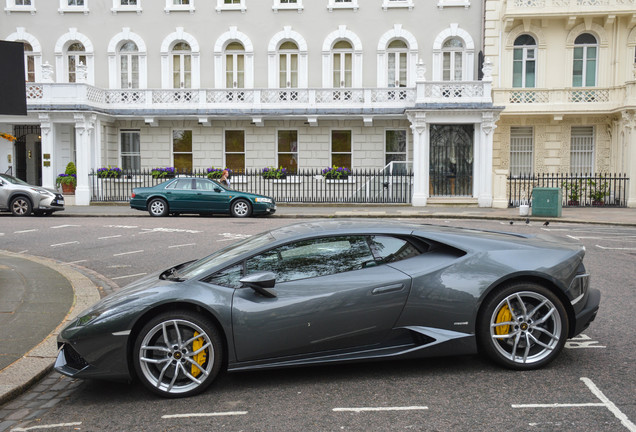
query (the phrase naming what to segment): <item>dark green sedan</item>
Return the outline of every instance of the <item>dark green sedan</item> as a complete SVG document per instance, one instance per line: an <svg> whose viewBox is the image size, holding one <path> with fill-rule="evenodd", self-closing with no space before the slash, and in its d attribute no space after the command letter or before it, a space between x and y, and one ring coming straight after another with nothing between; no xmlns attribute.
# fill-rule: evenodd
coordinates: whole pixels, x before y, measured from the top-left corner
<svg viewBox="0 0 636 432"><path fill-rule="evenodd" d="M173 179L151 187L141 187L133 189L130 204L131 208L146 211L152 216L159 217L171 214L176 215L183 213L216 214L230 214L235 217L247 217L253 215L276 213L276 206L274 200L266 196L232 190L215 181L204 178L182 177Z"/></svg>

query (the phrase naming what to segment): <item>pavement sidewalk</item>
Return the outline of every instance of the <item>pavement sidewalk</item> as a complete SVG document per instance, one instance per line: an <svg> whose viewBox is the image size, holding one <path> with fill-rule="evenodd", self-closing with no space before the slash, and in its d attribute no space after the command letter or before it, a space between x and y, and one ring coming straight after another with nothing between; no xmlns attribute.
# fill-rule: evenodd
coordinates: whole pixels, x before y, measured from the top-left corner
<svg viewBox="0 0 636 432"><path fill-rule="evenodd" d="M57 354L56 338L59 331L80 312L100 298L98 288L93 281L69 266L54 260L0 250L0 344L0 405L18 396L50 371ZM324 218L347 217L437 219L480 219L524 221L528 218L533 223L550 222L636 226L636 208L564 208L559 218L520 216L518 208L497 209L459 206L436 206L416 207L401 205L292 205L280 204L274 218ZM56 218L73 217L150 217L148 213L132 209L126 204L115 205L67 206L65 210L52 216ZM49 320L38 319L37 303L42 297L49 298L41 307L49 308ZM27 342L21 336L36 328L42 340ZM47 281L55 279L56 301L51 300L50 286L42 281L44 273Z"/></svg>

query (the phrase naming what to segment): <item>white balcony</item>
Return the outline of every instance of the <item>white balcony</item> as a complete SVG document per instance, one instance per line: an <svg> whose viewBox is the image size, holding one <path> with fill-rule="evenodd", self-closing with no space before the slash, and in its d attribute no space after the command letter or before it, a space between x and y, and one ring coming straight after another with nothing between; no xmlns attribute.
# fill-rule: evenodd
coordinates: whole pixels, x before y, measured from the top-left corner
<svg viewBox="0 0 636 432"><path fill-rule="evenodd" d="M618 13L633 14L636 9L636 0L508 0L506 5L505 14L507 16L549 15L566 16L572 15L574 10L578 14L595 14Z"/></svg>
<svg viewBox="0 0 636 432"><path fill-rule="evenodd" d="M478 103L491 104L490 82L472 81L468 82L430 82L418 83L416 88L374 88L356 89L350 88L324 89L125 89L107 90L84 84L28 83L26 87L28 108L32 110L77 107L81 109L97 109L113 114L134 110L148 114L169 109L172 113L189 114L207 111L239 110L249 112L278 112L282 110L334 112L375 110L400 111L421 104L471 104Z"/></svg>

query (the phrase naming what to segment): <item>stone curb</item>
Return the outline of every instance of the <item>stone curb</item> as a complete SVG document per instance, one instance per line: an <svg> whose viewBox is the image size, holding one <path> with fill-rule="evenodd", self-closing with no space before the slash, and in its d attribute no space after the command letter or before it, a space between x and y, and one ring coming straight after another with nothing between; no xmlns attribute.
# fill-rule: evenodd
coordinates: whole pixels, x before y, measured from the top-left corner
<svg viewBox="0 0 636 432"><path fill-rule="evenodd" d="M57 356L57 335L66 324L76 318L80 312L100 299L99 291L92 281L87 277L66 265L51 259L46 258L14 253L8 251L0 250L0 256L7 256L29 260L48 267L64 276L72 285L74 296L74 301L64 320L51 332L47 338L16 361L0 371L0 404L3 404L17 397L38 381L51 370Z"/></svg>

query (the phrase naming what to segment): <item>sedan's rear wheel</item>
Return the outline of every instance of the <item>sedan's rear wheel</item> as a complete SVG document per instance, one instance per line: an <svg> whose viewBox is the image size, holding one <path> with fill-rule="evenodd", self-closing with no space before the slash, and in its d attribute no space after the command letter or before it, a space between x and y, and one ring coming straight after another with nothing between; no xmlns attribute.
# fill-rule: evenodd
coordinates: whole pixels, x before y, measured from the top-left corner
<svg viewBox="0 0 636 432"><path fill-rule="evenodd" d="M12 200L10 205L11 211L14 216L27 216L31 214L32 210L32 206L30 200L24 197L20 196Z"/></svg>
<svg viewBox="0 0 636 432"><path fill-rule="evenodd" d="M148 205L148 211L151 216L158 217L166 216L168 213L168 205L166 201L160 198L155 198L150 201Z"/></svg>
<svg viewBox="0 0 636 432"><path fill-rule="evenodd" d="M252 211L251 206L249 202L243 199L238 199L231 204L231 210L232 216L237 217L247 217L251 215Z"/></svg>
<svg viewBox="0 0 636 432"><path fill-rule="evenodd" d="M223 351L220 336L212 322L197 314L186 311L176 311L161 314L145 325L137 337L134 348L134 365L138 377L149 390L164 397L174 398L190 396L204 391L212 382L218 373L222 363Z"/></svg>
<svg viewBox="0 0 636 432"><path fill-rule="evenodd" d="M525 370L539 368L553 360L563 348L568 334L568 325L567 314L562 303L554 293L542 286L530 283L507 285L486 300L481 312L478 325L478 338L481 350L498 363L512 369Z"/></svg>

